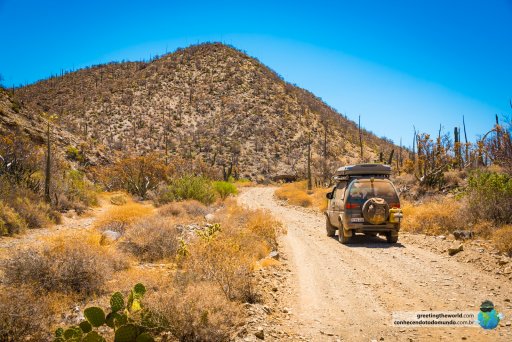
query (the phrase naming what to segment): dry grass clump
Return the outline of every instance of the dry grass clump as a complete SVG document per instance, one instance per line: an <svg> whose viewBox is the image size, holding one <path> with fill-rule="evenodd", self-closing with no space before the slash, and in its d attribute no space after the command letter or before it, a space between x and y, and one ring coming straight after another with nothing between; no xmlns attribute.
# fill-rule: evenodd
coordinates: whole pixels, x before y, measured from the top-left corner
<svg viewBox="0 0 512 342"><path fill-rule="evenodd" d="M464 214L464 207L461 202L453 198L444 198L440 199L431 199L427 202L415 205L409 202L402 201L402 207L404 218L401 225L403 230L418 233L423 233L433 235L448 233L458 229L465 229L468 225L468 220Z"/></svg>
<svg viewBox="0 0 512 342"><path fill-rule="evenodd" d="M140 261L152 262L164 259L169 259L174 257L179 246L178 233L175 223L161 216L154 216L141 220L133 224L130 229L126 232L121 245L123 250L127 251L137 257Z"/></svg>
<svg viewBox="0 0 512 342"><path fill-rule="evenodd" d="M305 207L312 207L317 209L320 211L324 211L327 207L326 193L331 190L327 188L314 188L309 194L307 190L307 185L306 181L302 181L293 183L285 184L275 191L275 194L278 199L286 201L290 204L293 205Z"/></svg>
<svg viewBox="0 0 512 342"><path fill-rule="evenodd" d="M253 210L255 211L248 212L247 219L246 227L248 230L264 240L267 244L273 248L277 248L277 239L279 235L285 233L285 229L281 222L277 221L271 214L269 211L263 210Z"/></svg>
<svg viewBox="0 0 512 342"><path fill-rule="evenodd" d="M313 204L312 200L305 190L299 189L296 188L296 183L292 183L284 185L280 188L275 191L275 194L278 199L286 201L290 204L305 207L309 207Z"/></svg>
<svg viewBox="0 0 512 342"><path fill-rule="evenodd" d="M230 340L232 332L236 326L240 325L242 321L242 313L240 307L227 299L215 284L205 282L191 285L185 288L158 292L148 296L144 301L145 305L156 315L159 323L166 331L170 331L179 341L194 341L217 342Z"/></svg>
<svg viewBox="0 0 512 342"><path fill-rule="evenodd" d="M231 236L220 233L208 240L202 239L189 246L189 254L185 260L184 267L193 283L202 279L218 284L228 300L238 300L246 302L255 302L257 298L251 274L253 270L253 265L257 259L246 250L242 244L241 237Z"/></svg>
<svg viewBox="0 0 512 342"><path fill-rule="evenodd" d="M0 235L11 235L18 234L24 232L28 228L26 222L21 218L19 214L10 207L1 201L0 202Z"/></svg>
<svg viewBox="0 0 512 342"><path fill-rule="evenodd" d="M122 194L116 194L112 196L111 195L109 202L114 205L120 206L124 205L128 203L128 199L126 195Z"/></svg>
<svg viewBox="0 0 512 342"><path fill-rule="evenodd" d="M467 177L466 171L465 170L459 171L461 170L452 170L444 172L443 177L443 182L444 187L453 188L457 188L463 186Z"/></svg>
<svg viewBox="0 0 512 342"><path fill-rule="evenodd" d="M239 188L252 187L256 186L257 184L254 182L248 179L242 179L244 178L236 180L234 184Z"/></svg>
<svg viewBox="0 0 512 342"><path fill-rule="evenodd" d="M168 217L188 217L195 218L204 216L209 213L209 209L204 204L196 200L186 200L188 201L176 202L172 202L159 208L158 212L161 216Z"/></svg>
<svg viewBox="0 0 512 342"><path fill-rule="evenodd" d="M49 340L48 327L51 323L51 318L54 314L46 296L38 295L33 292L29 287L23 286L17 286L16 288L4 287L0 289L0 341L44 341Z"/></svg>
<svg viewBox="0 0 512 342"><path fill-rule="evenodd" d="M70 237L60 237L50 240L42 245L29 248L19 251L6 263L5 272L6 283L14 285L30 285L40 293L52 292L73 293L84 295L96 294L100 293L105 282L111 277L113 272L129 267L127 261L108 248L99 245L99 236L82 236Z"/></svg>
<svg viewBox="0 0 512 342"><path fill-rule="evenodd" d="M32 202L27 198L17 197L11 202L10 206L24 219L27 224L29 228L42 228L48 226L51 222L49 216L51 209L46 203L40 202Z"/></svg>
<svg viewBox="0 0 512 342"><path fill-rule="evenodd" d="M95 227L101 230L111 230L123 233L129 225L142 218L149 216L154 212L154 208L148 205L137 203L128 203L122 206L113 207L103 214L96 220Z"/></svg>
<svg viewBox="0 0 512 342"><path fill-rule="evenodd" d="M501 228L496 230L493 234L492 238L494 243L496 247L500 252L508 254L510 256L512 256L512 225L506 225Z"/></svg>

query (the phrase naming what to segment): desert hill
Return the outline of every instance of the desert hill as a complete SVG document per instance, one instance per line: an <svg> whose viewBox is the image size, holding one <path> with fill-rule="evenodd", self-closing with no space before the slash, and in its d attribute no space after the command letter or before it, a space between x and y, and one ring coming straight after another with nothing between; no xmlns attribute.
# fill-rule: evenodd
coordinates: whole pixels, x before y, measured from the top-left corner
<svg viewBox="0 0 512 342"><path fill-rule="evenodd" d="M87 68L57 76L14 90L14 94L3 94L0 123L5 131L15 126L36 136L41 132L41 112L49 112L58 114L58 143L63 147L70 145L83 149L91 163L107 162L124 153L137 154L156 152L166 154L171 162L173 155L201 159L219 169L233 167L235 175L252 179L271 178L281 175L304 175L308 143L310 136L314 172L319 175L341 163L359 161L359 135L357 125L340 114L309 92L286 82L278 75L257 60L234 48L218 43L206 43L175 51L147 62L111 63ZM363 130L365 160L375 160L380 152L389 153L393 146L390 142Z"/></svg>

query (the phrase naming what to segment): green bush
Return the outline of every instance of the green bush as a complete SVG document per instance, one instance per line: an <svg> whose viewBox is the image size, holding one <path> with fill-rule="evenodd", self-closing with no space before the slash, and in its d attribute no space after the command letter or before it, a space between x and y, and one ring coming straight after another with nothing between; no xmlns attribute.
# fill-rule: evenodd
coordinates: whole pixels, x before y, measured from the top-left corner
<svg viewBox="0 0 512 342"><path fill-rule="evenodd" d="M213 187L222 200L224 200L231 195L236 195L238 191L235 185L229 182L223 181L215 181L217 182L213 182Z"/></svg>
<svg viewBox="0 0 512 342"><path fill-rule="evenodd" d="M98 204L97 194L97 190L85 177L84 173L80 171L74 170L70 170L67 175L68 190L65 193L68 199L77 201L87 206L96 205Z"/></svg>
<svg viewBox="0 0 512 342"><path fill-rule="evenodd" d="M215 198L215 190L212 185L212 182L207 178L195 176L185 176L172 180L169 186L169 198L171 198L178 201L190 199L194 199L204 204L210 204L214 202Z"/></svg>
<svg viewBox="0 0 512 342"><path fill-rule="evenodd" d="M66 150L66 157L70 160L80 162L78 163L82 163L86 160L85 159L82 152L77 148L73 146L68 146Z"/></svg>
<svg viewBox="0 0 512 342"><path fill-rule="evenodd" d="M10 207L5 204L0 200L0 235L11 235L20 233L27 229L27 225L25 221Z"/></svg>
<svg viewBox="0 0 512 342"><path fill-rule="evenodd" d="M468 197L469 211L473 215L475 219L479 219L490 220L497 224L512 223L512 179L509 175L497 172L487 171L476 171L470 175L468 182L467 193Z"/></svg>

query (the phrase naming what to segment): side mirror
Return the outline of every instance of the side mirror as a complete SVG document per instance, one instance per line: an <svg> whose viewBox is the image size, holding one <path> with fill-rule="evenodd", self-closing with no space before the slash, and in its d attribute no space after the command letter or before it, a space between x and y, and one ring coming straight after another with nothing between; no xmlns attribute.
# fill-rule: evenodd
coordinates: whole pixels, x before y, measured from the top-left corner
<svg viewBox="0 0 512 342"><path fill-rule="evenodd" d="M333 192L330 192L326 194L326 198L330 200L333 198Z"/></svg>

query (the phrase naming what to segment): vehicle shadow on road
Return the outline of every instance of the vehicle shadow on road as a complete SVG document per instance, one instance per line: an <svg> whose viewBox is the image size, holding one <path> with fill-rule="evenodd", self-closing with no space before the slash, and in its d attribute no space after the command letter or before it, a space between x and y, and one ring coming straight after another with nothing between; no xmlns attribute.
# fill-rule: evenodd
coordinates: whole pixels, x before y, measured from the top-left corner
<svg viewBox="0 0 512 342"><path fill-rule="evenodd" d="M407 247L399 242L395 243L387 243L384 237L374 236L357 235L352 237L349 241L345 246L353 248L405 248ZM333 239L338 240L338 236L334 236Z"/></svg>

